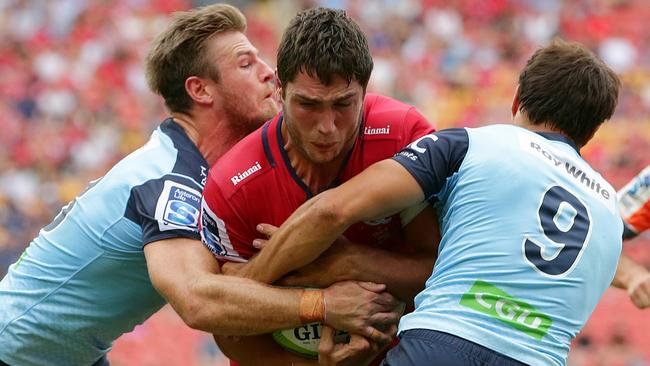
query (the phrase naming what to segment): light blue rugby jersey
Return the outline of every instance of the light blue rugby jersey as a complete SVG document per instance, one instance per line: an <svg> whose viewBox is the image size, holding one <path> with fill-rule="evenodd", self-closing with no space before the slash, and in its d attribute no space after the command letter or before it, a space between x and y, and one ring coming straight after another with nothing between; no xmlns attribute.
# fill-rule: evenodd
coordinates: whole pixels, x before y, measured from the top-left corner
<svg viewBox="0 0 650 366"><path fill-rule="evenodd" d="M143 249L144 244L163 239L177 237L199 238L197 227L201 196L208 168L206 161L178 124L168 119L156 129L148 143L119 162L102 178L90 184L87 190L70 203L31 243L0 284L0 360L13 365L91 365L109 351L114 339L131 330L164 305L165 301L152 286L148 275Z"/></svg>
<svg viewBox="0 0 650 366"><path fill-rule="evenodd" d="M425 136L411 144L395 157L419 182L427 198L438 210L442 235L437 262L424 290L415 299L416 311L403 317L400 324L400 332L410 329L424 328L450 333L482 345L529 365L565 365L571 340L583 326L613 277L621 249L622 223L617 210L615 190L581 158L574 144L559 134L536 133L511 125L495 125L474 129L452 129Z"/></svg>

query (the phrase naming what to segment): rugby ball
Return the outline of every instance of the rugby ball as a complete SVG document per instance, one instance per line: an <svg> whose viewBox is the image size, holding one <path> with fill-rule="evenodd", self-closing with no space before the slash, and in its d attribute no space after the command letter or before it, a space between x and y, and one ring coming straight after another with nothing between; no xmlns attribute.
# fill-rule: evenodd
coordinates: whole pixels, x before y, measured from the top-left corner
<svg viewBox="0 0 650 366"><path fill-rule="evenodd" d="M311 323L295 328L282 330L272 333L273 339L285 349L302 357L314 359L318 358L318 350L321 337L321 323ZM337 343L345 343L349 342L349 335L346 331L335 331L334 341Z"/></svg>

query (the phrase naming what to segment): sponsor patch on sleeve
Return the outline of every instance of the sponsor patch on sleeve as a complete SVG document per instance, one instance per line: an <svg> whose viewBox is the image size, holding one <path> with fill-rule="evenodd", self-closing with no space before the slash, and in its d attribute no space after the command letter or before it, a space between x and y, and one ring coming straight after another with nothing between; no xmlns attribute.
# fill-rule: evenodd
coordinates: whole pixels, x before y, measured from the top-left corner
<svg viewBox="0 0 650 366"><path fill-rule="evenodd" d="M155 217L158 222L160 231L177 230L182 230L197 231L200 211L201 193L197 190L177 182L166 180L156 206Z"/></svg>
<svg viewBox="0 0 650 366"><path fill-rule="evenodd" d="M218 259L227 261L246 262L247 260L241 257L231 243L224 221L217 216L203 200L202 206L201 229L201 239L204 244Z"/></svg>

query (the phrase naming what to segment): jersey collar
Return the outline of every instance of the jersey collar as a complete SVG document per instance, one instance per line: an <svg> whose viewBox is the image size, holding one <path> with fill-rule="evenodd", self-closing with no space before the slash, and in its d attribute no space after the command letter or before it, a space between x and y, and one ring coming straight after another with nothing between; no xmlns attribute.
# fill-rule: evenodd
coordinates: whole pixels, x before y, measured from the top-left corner
<svg viewBox="0 0 650 366"><path fill-rule="evenodd" d="M189 152L192 154L197 156L203 164L207 167L208 166L207 162L202 154L199 150L197 146L193 143L186 133L184 129L171 118L166 118L160 125L160 129L164 134L168 135L177 150L181 150Z"/></svg>
<svg viewBox="0 0 650 366"><path fill-rule="evenodd" d="M562 142L567 144L573 148L577 153L581 157L579 149L573 140L570 139L564 135L559 133L549 132L543 132L535 131L535 133L549 140Z"/></svg>

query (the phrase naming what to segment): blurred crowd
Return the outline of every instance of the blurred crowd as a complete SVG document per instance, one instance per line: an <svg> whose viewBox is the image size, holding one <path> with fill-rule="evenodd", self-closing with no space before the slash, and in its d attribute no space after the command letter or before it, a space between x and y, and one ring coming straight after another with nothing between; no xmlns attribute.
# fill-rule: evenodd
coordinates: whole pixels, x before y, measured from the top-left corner
<svg viewBox="0 0 650 366"><path fill-rule="evenodd" d="M363 0L280 0L270 1L229 1L243 9L249 20L248 35L266 60L274 65L277 42L290 18L301 8L319 5L346 9L368 34L376 66L368 89L413 103L439 128L509 122L509 108L519 69L536 48L557 36L586 44L615 69L624 82L617 112L597 135L595 143L583 150L583 156L618 189L650 161L650 8L644 0ZM0 5L0 277L42 227L91 180L102 176L113 163L145 142L154 127L166 115L161 100L147 89L142 62L151 40L169 20L169 13L206 3L187 0L5 0ZM625 251L650 266L650 242L641 237ZM646 356L641 356L606 365L645 365ZM587 335L576 347L579 351L598 343ZM574 365L600 364L603 358L585 362L578 353ZM618 332L613 344L626 346L626 334Z"/></svg>

